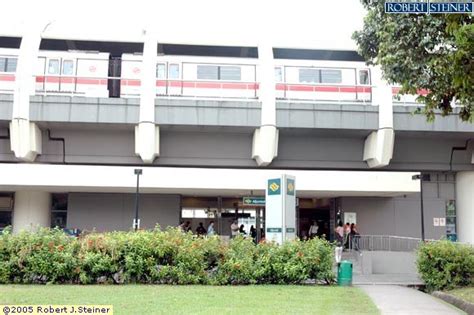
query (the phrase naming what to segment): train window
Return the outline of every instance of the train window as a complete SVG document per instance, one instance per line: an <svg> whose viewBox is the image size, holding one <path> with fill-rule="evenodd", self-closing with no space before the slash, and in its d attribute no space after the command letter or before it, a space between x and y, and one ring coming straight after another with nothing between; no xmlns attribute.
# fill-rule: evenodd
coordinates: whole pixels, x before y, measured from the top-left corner
<svg viewBox="0 0 474 315"><path fill-rule="evenodd" d="M62 73L64 75L73 75L73 72L74 64L72 60L63 60Z"/></svg>
<svg viewBox="0 0 474 315"><path fill-rule="evenodd" d="M6 61L6 72L16 72L17 64L17 58L7 58Z"/></svg>
<svg viewBox="0 0 474 315"><path fill-rule="evenodd" d="M156 77L159 79L165 79L166 77L166 65L161 63L160 63L156 65Z"/></svg>
<svg viewBox="0 0 474 315"><path fill-rule="evenodd" d="M59 60L57 59L50 59L48 63L48 74L59 74Z"/></svg>
<svg viewBox="0 0 474 315"><path fill-rule="evenodd" d="M0 72L5 72L6 65L7 61L7 59L3 57L0 57Z"/></svg>
<svg viewBox="0 0 474 315"><path fill-rule="evenodd" d="M299 71L299 82L302 83L319 83L320 81L320 70L316 69L306 68L300 68Z"/></svg>
<svg viewBox="0 0 474 315"><path fill-rule="evenodd" d="M321 83L341 83L342 81L342 74L340 70L336 70L322 69L321 72Z"/></svg>
<svg viewBox="0 0 474 315"><path fill-rule="evenodd" d="M206 80L218 80L219 78L219 71L218 66L208 65L198 65L197 68L197 79Z"/></svg>
<svg viewBox="0 0 474 315"><path fill-rule="evenodd" d="M365 85L366 85L370 84L369 75L369 71L367 70L359 70L359 83Z"/></svg>
<svg viewBox="0 0 474 315"><path fill-rule="evenodd" d="M240 81L241 79L241 68L237 66L222 66L220 67L219 68L219 79L222 80L231 80Z"/></svg>
<svg viewBox="0 0 474 315"><path fill-rule="evenodd" d="M177 64L170 64L169 67L169 79L179 79L180 75L179 69L179 65Z"/></svg>
<svg viewBox="0 0 474 315"><path fill-rule="evenodd" d="M275 78L276 82L281 82L283 81L282 68L280 67L276 67L274 68L275 72Z"/></svg>

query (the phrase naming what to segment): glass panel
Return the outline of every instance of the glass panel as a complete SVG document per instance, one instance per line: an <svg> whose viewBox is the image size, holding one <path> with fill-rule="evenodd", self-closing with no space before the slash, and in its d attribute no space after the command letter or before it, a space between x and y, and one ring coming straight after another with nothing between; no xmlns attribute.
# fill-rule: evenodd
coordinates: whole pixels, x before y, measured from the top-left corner
<svg viewBox="0 0 474 315"><path fill-rule="evenodd" d="M50 59L48 65L48 74L59 74L59 60L57 59Z"/></svg>
<svg viewBox="0 0 474 315"><path fill-rule="evenodd" d="M52 212L51 215L51 227L53 228L55 227L64 228L66 227L67 219L67 212Z"/></svg>
<svg viewBox="0 0 474 315"><path fill-rule="evenodd" d="M365 85L366 85L370 84L369 77L369 71L367 70L360 70L359 73L359 83Z"/></svg>
<svg viewBox="0 0 474 315"><path fill-rule="evenodd" d="M206 80L218 80L218 68L217 66L209 65L198 65L197 68L197 79Z"/></svg>
<svg viewBox="0 0 474 315"><path fill-rule="evenodd" d="M320 70L316 69L307 69L301 68L303 69L299 69L299 82L302 83L319 83L319 74Z"/></svg>
<svg viewBox="0 0 474 315"><path fill-rule="evenodd" d="M340 70L334 70L322 69L321 72L321 83L341 83L342 81L342 75Z"/></svg>
<svg viewBox="0 0 474 315"><path fill-rule="evenodd" d="M165 79L166 77L166 68L165 64L161 64L161 63L156 65L156 77L159 79Z"/></svg>
<svg viewBox="0 0 474 315"><path fill-rule="evenodd" d="M53 194L52 197L52 210L60 210L67 211L68 205L68 194Z"/></svg>
<svg viewBox="0 0 474 315"><path fill-rule="evenodd" d="M220 69L220 80L227 80L240 81L241 79L241 68L237 66L221 66Z"/></svg>
<svg viewBox="0 0 474 315"><path fill-rule="evenodd" d="M6 58L2 57L0 57L0 72L4 72L5 70L6 62Z"/></svg>
<svg viewBox="0 0 474 315"><path fill-rule="evenodd" d="M275 78L276 82L281 82L283 81L282 72L282 68L280 67L275 67Z"/></svg>
<svg viewBox="0 0 474 315"><path fill-rule="evenodd" d="M6 72L16 72L17 64L17 58L9 58L7 59ZM1 70L1 66L0 68Z"/></svg>
<svg viewBox="0 0 474 315"><path fill-rule="evenodd" d="M169 67L169 79L179 79L180 75L179 69L179 65L177 64L170 64Z"/></svg>
<svg viewBox="0 0 474 315"><path fill-rule="evenodd" d="M73 70L74 64L72 60L64 60L63 63L62 74L67 75L73 75Z"/></svg>

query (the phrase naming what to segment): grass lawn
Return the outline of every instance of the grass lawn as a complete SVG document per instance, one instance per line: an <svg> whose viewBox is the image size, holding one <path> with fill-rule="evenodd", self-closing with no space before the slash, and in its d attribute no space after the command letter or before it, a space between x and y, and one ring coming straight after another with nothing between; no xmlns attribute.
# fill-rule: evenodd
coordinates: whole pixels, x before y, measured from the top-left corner
<svg viewBox="0 0 474 315"><path fill-rule="evenodd" d="M112 304L114 308L114 314L260 314L379 314L378 310L367 295L357 288L312 286L279 286L275 285L257 286L174 286L152 285L128 285L114 286L100 285L90 286L68 285L0 285L0 304Z"/></svg>
<svg viewBox="0 0 474 315"><path fill-rule="evenodd" d="M474 287L469 287L465 288L462 288L456 289L449 291L445 292L447 293L455 296L471 303L474 303Z"/></svg>

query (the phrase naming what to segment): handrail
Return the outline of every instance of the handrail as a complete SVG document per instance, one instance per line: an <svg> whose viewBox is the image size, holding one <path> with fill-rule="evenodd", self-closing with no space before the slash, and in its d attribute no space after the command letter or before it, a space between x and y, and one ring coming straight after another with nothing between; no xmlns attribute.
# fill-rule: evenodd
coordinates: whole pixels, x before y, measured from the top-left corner
<svg viewBox="0 0 474 315"><path fill-rule="evenodd" d="M216 80L202 80L164 79L156 78L156 97L187 97L195 99L209 97L216 99L257 99L260 82L254 81ZM325 84L319 83L301 83L275 82L276 100L291 101L319 101L340 104L372 104L372 89L377 87L372 85ZM112 76L84 76L57 74L34 74L34 78L36 83L35 87L37 95L72 95L85 96L86 92L77 88L82 84L97 84L106 85L111 80L118 81L122 87L121 97L140 97L137 88L141 83L141 78L135 78ZM292 91L297 93L302 86L305 91L324 93L317 97L310 92L307 97L303 94L291 95ZM209 89L210 93L194 93L188 90L197 88L201 92ZM94 80L94 83L81 82L81 80ZM326 91L334 94L329 97L325 96ZM360 97L361 92L369 94ZM48 84L52 84L53 88L48 88ZM59 84L58 88L54 88L54 84ZM47 82L52 79L58 82ZM286 95L281 97L281 91ZM65 89L60 88L64 83ZM9 76L15 74L3 74ZM234 93L234 89L240 91ZM355 97L350 93L354 92ZM4 91L8 93L9 89Z"/></svg>
<svg viewBox="0 0 474 315"><path fill-rule="evenodd" d="M417 249L422 242L421 238L405 237L401 236L385 235L360 235L350 236L350 234L347 238L346 245L349 250L383 251L400 251L411 252Z"/></svg>

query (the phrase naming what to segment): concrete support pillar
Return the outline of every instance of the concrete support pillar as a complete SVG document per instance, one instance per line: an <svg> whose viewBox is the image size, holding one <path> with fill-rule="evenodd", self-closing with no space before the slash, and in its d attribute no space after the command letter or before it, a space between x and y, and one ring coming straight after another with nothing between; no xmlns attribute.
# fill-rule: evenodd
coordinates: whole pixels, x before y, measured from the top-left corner
<svg viewBox="0 0 474 315"><path fill-rule="evenodd" d="M37 155L41 153L42 142L41 141L41 132L35 123L30 122L29 118L30 114L30 95L34 95L35 91L35 86L34 69L36 69L36 65L39 48L41 40L42 26L38 24L32 23L25 31L20 45L14 90L13 111L12 120L10 124L11 141L11 148L17 158L24 161L30 162L34 161Z"/></svg>
<svg viewBox="0 0 474 315"><path fill-rule="evenodd" d="M15 193L13 216L13 233L17 233L23 230L33 231L41 227L49 227L51 223L51 219L50 215L51 211L51 195L49 192L37 191L19 191Z"/></svg>
<svg viewBox="0 0 474 315"><path fill-rule="evenodd" d="M378 68L373 68L371 72L372 76L372 81L378 86L372 87L372 100L373 104L378 105L379 113L379 126L377 131L374 131L365 139L363 160L366 161L370 168L379 168L389 165L390 161L393 156L394 139L395 137L393 126L393 111L392 92L391 88L385 80L383 80L381 70Z"/></svg>
<svg viewBox="0 0 474 315"><path fill-rule="evenodd" d="M261 103L261 124L260 128L256 129L253 135L252 150L252 158L255 159L258 166L265 166L271 163L277 155L278 147L278 131L276 127L276 108L275 77L274 69L273 48L271 45L264 43L258 46L259 64L259 75L258 79L260 83L259 88L259 99Z"/></svg>
<svg viewBox="0 0 474 315"><path fill-rule="evenodd" d="M142 159L144 163L151 164L159 154L159 137L160 139L159 127L155 125L155 111L156 81L156 69L157 47L158 43L156 37L149 33L145 33L145 37L142 66L141 79L141 88L140 105L139 122L135 129L135 153Z"/></svg>
<svg viewBox="0 0 474 315"><path fill-rule="evenodd" d="M457 223L457 234L459 242L464 242L474 244L474 171L458 172L456 178L456 201Z"/></svg>

